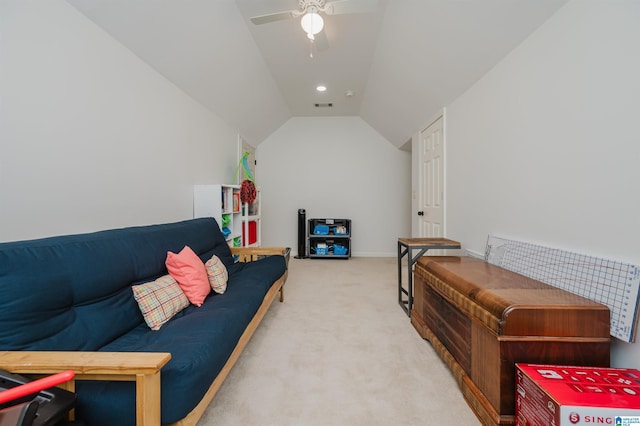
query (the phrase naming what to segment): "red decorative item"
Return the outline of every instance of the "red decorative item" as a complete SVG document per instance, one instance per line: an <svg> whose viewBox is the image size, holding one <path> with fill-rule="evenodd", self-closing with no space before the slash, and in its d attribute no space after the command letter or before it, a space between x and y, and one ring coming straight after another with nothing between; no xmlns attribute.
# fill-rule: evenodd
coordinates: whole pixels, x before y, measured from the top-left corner
<svg viewBox="0 0 640 426"><path fill-rule="evenodd" d="M256 198L257 194L256 190L255 185L252 181L248 180L244 180L241 184L240 193L241 201L244 203L252 203Z"/></svg>

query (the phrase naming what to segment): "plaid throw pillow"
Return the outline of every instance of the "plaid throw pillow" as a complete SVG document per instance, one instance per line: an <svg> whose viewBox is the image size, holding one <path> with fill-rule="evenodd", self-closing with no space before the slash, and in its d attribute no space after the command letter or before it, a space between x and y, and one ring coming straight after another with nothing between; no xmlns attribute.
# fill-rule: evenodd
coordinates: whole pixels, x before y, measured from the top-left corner
<svg viewBox="0 0 640 426"><path fill-rule="evenodd" d="M170 319L189 305L188 299L174 278L168 275L159 278L155 281L139 285L132 286L134 297L138 304L147 325L153 330L157 330Z"/></svg>
<svg viewBox="0 0 640 426"><path fill-rule="evenodd" d="M218 257L214 255L214 256L205 263L205 266L210 284L212 289L218 294L222 294L226 291L228 279L228 272L224 264Z"/></svg>

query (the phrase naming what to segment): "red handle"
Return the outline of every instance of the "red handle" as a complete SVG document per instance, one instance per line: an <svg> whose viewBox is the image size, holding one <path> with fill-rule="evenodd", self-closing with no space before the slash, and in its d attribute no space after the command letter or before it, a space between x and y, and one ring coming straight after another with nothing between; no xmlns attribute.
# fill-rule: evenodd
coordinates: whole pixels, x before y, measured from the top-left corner
<svg viewBox="0 0 640 426"><path fill-rule="evenodd" d="M74 378L75 374L73 370L68 370L47 377L32 381L10 389L0 392L0 404L19 399L25 396L33 394L71 380Z"/></svg>

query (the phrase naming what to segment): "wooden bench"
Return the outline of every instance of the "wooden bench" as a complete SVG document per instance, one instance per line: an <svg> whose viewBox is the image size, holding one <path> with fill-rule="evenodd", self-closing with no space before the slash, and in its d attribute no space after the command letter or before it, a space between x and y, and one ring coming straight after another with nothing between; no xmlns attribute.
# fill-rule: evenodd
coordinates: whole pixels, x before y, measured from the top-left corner
<svg viewBox="0 0 640 426"><path fill-rule="evenodd" d="M410 321L420 335L428 340L452 372L467 402L484 425L515 425L515 362L609 367L610 358L609 309L603 305L471 257L425 256L418 261L414 270L414 303Z"/></svg>

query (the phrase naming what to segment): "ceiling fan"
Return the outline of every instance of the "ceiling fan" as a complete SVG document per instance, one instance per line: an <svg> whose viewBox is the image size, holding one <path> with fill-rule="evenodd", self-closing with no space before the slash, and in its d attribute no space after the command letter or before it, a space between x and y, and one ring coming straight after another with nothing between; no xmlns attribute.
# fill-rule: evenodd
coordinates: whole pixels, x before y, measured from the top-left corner
<svg viewBox="0 0 640 426"><path fill-rule="evenodd" d="M290 19L301 18L301 25L309 40L320 50L328 49L328 44L324 30L324 21L320 13L328 15L334 15L354 13L367 13L374 12L377 7L377 0L298 0L298 10L282 11L264 15L252 17L251 20L255 25L259 25L276 21Z"/></svg>

